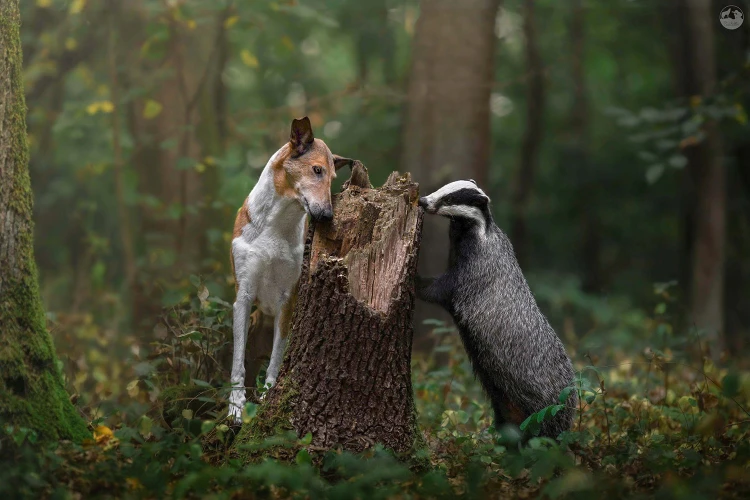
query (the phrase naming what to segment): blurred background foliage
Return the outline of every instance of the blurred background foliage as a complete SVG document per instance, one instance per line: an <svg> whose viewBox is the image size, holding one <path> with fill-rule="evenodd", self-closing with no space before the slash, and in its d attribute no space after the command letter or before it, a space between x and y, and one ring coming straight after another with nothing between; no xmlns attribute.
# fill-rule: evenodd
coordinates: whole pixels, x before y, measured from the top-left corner
<svg viewBox="0 0 750 500"><path fill-rule="evenodd" d="M703 33L682 0L625 0L560 2L552 0L474 0L463 2L400 0L252 0L31 0L22 2L22 30L36 227L36 253L50 326L74 390L85 406L128 397L156 398L144 382L154 366L141 364L151 355L170 366L190 359L172 359L165 354L175 343L214 358L217 374L193 365L192 378L221 380L229 363L220 361L229 339L227 304L234 300L228 254L234 215L270 156L287 140L291 118L309 115L315 131L337 153L364 161L376 186L393 170L410 171L426 191L452 179L475 177L491 197L497 224L511 235L525 271L544 310L573 353L603 356L619 349L635 353L669 335L669 346L691 344L696 321L707 328L717 357L725 346L737 355L750 344L750 312L745 304L750 266L750 130L747 125L749 22L732 32L717 24L721 5L704 2L713 22ZM444 267L445 230L431 230L429 244L423 245L423 270ZM430 351L431 336L417 332L417 351ZM668 329L655 319L670 303ZM201 318L183 318L188 307L201 312ZM334 192L349 175L344 171L334 185Z"/></svg>

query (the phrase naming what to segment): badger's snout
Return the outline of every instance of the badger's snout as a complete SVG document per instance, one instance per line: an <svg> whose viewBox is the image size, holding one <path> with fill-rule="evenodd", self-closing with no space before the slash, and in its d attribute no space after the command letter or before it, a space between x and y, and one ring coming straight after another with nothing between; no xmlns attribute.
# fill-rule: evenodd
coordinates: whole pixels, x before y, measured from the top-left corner
<svg viewBox="0 0 750 500"><path fill-rule="evenodd" d="M430 204L427 197L420 197L418 201L418 205L428 212L431 212Z"/></svg>

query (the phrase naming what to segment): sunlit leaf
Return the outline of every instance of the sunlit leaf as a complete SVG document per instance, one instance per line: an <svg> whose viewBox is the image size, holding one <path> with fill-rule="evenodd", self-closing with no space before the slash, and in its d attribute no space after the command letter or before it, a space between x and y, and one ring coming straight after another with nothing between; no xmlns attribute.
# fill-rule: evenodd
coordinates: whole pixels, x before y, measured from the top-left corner
<svg viewBox="0 0 750 500"><path fill-rule="evenodd" d="M161 113L163 108L162 104L154 100L150 99L146 101L144 106L143 113L144 118L148 119L152 119L156 117Z"/></svg>
<svg viewBox="0 0 750 500"><path fill-rule="evenodd" d="M259 65L258 58L248 50L244 48L240 53L240 57L243 63L247 66L251 68L257 68Z"/></svg>
<svg viewBox="0 0 750 500"><path fill-rule="evenodd" d="M70 4L69 11L72 14L78 14L85 8L86 4L86 0L73 0Z"/></svg>

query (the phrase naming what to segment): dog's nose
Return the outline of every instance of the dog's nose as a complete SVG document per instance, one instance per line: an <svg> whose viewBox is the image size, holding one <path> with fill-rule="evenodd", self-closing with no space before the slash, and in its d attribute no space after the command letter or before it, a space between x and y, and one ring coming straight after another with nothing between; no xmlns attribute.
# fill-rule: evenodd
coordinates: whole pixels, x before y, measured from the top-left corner
<svg viewBox="0 0 750 500"><path fill-rule="evenodd" d="M421 207L426 209L428 207L428 203L426 197L420 197L418 201L418 205Z"/></svg>
<svg viewBox="0 0 750 500"><path fill-rule="evenodd" d="M332 208L327 208L321 212L320 219L322 221L331 221L333 218L333 213Z"/></svg>

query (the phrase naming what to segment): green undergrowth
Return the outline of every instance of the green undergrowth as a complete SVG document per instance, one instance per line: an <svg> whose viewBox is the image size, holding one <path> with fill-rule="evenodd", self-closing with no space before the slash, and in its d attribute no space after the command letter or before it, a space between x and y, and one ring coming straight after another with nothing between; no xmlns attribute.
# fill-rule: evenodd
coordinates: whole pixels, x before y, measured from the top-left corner
<svg viewBox="0 0 750 500"><path fill-rule="evenodd" d="M531 438L519 447L519 433L493 430L491 408L478 385L455 330L434 322L431 352L413 355L413 384L420 435L413 454L401 457L377 445L357 455L340 450L321 450L312 445L312 435L297 436L288 423L288 403L294 388L286 388L287 399L272 408L248 402L239 433L226 421L227 373L222 370L222 347L232 331L222 303L205 300L171 312L170 324L181 326L136 364L139 375L129 386L130 401L122 398L92 418L92 438L80 444L65 442L43 445L37 434L22 427L0 427L0 496L16 498L80 497L157 498L523 498L746 498L750 491L750 372L743 366L719 367L707 359L696 360L688 355L690 344L703 342L692 332L679 332L672 324L670 293L661 290L653 313L642 322L638 337L630 339L627 347L610 343L606 349L593 349L594 338L584 350L570 349L578 375L574 387L560 395L560 405L574 389L580 402L572 429L560 435L558 441L532 436L557 405L538 411L523 426ZM635 328L629 315L628 328Z"/></svg>

